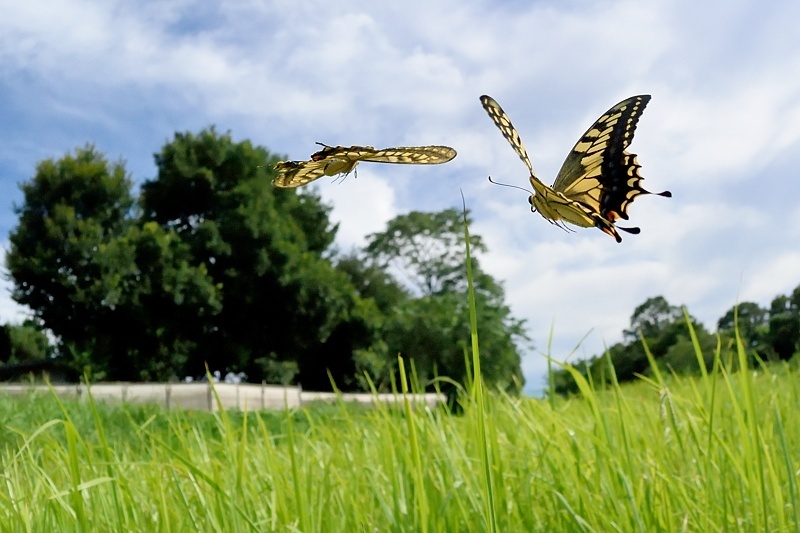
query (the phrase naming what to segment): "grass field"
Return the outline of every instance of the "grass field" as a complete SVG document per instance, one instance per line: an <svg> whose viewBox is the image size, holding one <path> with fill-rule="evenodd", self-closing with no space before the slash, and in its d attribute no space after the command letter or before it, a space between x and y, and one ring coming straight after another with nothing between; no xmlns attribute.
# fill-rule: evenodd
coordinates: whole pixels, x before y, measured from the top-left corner
<svg viewBox="0 0 800 533"><path fill-rule="evenodd" d="M727 375L723 370L697 379L655 377L633 385L596 390L584 382L583 398L542 400L512 398L496 393L481 394L484 401L469 401L462 415L405 407L314 406L291 412L228 413L168 412L149 407L96 405L89 401L62 403L49 394L22 399L0 398L0 530L5 531L758 531L796 531L800 526L796 480L800 457L800 386L796 375L785 366Z"/></svg>
<svg viewBox="0 0 800 533"><path fill-rule="evenodd" d="M581 390L580 398L521 399L486 390L477 378L462 399L463 412L433 411L406 404L368 407L319 405L286 412L228 413L162 411L154 407L99 405L91 401L65 403L50 395L22 399L0 398L0 531L300 531L304 532L611 531L799 531L797 479L800 462L800 383L789 365L747 370L747 356L739 344L737 373L728 374L716 355L714 371L693 379L661 375L651 358L652 376L632 385L597 388L570 368ZM472 291L472 371L481 377ZM693 336L699 362L704 359ZM472 280L467 248L468 282Z"/></svg>

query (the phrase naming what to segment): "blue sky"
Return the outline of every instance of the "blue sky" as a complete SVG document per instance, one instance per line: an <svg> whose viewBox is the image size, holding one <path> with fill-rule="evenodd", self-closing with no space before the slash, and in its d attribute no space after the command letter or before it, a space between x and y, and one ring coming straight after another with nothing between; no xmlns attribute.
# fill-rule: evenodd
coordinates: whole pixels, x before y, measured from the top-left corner
<svg viewBox="0 0 800 533"><path fill-rule="evenodd" d="M367 0L342 2L293 0L225 2L209 0L121 1L60 0L25 2L0 1L0 242L7 248L8 232L17 223L11 207L22 200L17 183L30 179L38 162L92 142L112 160L123 159L137 184L156 175L152 155L178 131L196 132L209 125L293 159L307 159L316 144L389 146L447 144L459 150L454 162L433 167L360 164L358 179L318 181L322 196L334 206L333 219L341 224L338 244L344 249L363 244L364 235L381 230L390 218L409 211L461 207L461 189L476 221L472 231L483 236L490 249L481 259L487 270L504 282L515 315L526 319L537 348L544 349L553 326L553 355L560 360L591 330L577 354L592 355L620 339L635 307L651 296L664 295L671 304L683 304L710 328L738 300L766 304L800 284L800 65L800 3L793 1L509 1L453 0L380 3ZM641 235L624 235L622 245L594 228L567 234L530 212L524 192L490 185L487 176L526 188L528 172L487 117L477 98L483 93L497 98L519 129L540 179L550 184L578 136L608 107L633 94L654 95L640 122L631 151L638 154L647 189L672 191L674 198L640 197L628 212ZM546 360L531 350L522 361L529 391L541 385ZM0 320L20 318L6 285L0 289Z"/></svg>

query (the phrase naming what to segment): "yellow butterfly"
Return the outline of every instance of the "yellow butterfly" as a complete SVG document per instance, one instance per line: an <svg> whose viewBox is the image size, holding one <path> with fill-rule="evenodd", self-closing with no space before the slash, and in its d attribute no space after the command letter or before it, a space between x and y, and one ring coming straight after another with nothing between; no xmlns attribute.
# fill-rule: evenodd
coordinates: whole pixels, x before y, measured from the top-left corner
<svg viewBox="0 0 800 533"><path fill-rule="evenodd" d="M636 234L640 232L639 228L614 227L617 219L629 220L627 210L637 196L643 194L653 194L641 187L642 177L636 155L625 151L632 141L638 120L651 97L647 95L633 96L615 105L600 117L582 136L568 155L551 188L546 186L535 174L530 160L518 133L501 107L493 98L485 95L480 97L483 107L530 171L530 179L534 192L529 198L532 209L552 223L566 230L561 220L582 227L594 226L621 242L617 229ZM669 190L656 194L660 196L671 197Z"/></svg>
<svg viewBox="0 0 800 533"><path fill-rule="evenodd" d="M322 145L323 149L313 154L309 161L284 161L276 164L275 169L278 173L278 177L273 180L273 185L283 188L293 188L306 184L323 176L347 175L353 171L359 162L364 161L386 163L409 164L440 164L452 160L457 154L454 149L444 146L401 147L378 149L369 146L333 147L317 143Z"/></svg>

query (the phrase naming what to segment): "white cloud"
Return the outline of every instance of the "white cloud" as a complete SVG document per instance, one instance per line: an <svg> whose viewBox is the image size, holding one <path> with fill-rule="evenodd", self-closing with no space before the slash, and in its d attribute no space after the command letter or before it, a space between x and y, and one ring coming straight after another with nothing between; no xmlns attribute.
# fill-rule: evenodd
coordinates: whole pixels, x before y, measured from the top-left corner
<svg viewBox="0 0 800 533"><path fill-rule="evenodd" d="M353 247L362 247L366 244L364 239L366 235L384 230L387 222L397 214L395 205L394 191L387 182L373 175L366 168L366 163L358 166L359 173L357 178L352 175L341 181L331 184L322 184L322 198L335 207L331 215L332 222L340 224L336 240L345 251Z"/></svg>

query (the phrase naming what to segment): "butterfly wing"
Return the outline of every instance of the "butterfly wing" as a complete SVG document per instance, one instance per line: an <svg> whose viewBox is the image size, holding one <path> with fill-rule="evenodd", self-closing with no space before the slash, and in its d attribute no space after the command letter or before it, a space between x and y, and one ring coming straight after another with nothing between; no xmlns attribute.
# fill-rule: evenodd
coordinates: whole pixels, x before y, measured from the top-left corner
<svg viewBox="0 0 800 533"><path fill-rule="evenodd" d="M324 145L323 149L315 153L310 157L310 161L291 161L279 162L274 166L279 175L273 181L273 185L282 188L293 188L304 185L323 176L335 176L341 174L347 175L355 169L360 157L364 151L376 151L371 147L345 147L339 146L333 147Z"/></svg>
<svg viewBox="0 0 800 533"><path fill-rule="evenodd" d="M640 116L650 99L650 95L639 95L627 99L612 107L589 128L572 149L561 169L552 187L548 187L537 178L518 133L503 110L495 100L488 96L481 96L481 102L489 115L530 171L530 180L535 192L529 199L532 208L552 223L566 229L561 220L583 227L595 226L622 242L617 229L639 234L639 228L617 228L614 222L620 218L628 220L627 208L639 194L651 194L639 185L642 180L636 155L624 151L631 143ZM666 191L658 194L667 197L672 195Z"/></svg>
<svg viewBox="0 0 800 533"><path fill-rule="evenodd" d="M569 153L552 187L557 192L582 205L612 224L619 219L628 219L627 209L637 196L650 193L641 186L642 177L639 173L640 167L636 155L625 151L632 141L640 117L651 97L647 95L637 95L629 98L615 105L600 117L583 135ZM671 193L664 191L658 195L669 197ZM620 240L618 234L602 229Z"/></svg>
<svg viewBox="0 0 800 533"><path fill-rule="evenodd" d="M526 150L517 131L500 105L490 96L485 95L480 97L481 103L495 124L529 170L531 183L535 193L528 198L533 210L537 211L547 220L563 229L568 230L560 221L562 219L573 224L584 227L595 225L595 221L583 206L573 201L544 184L535 174Z"/></svg>
<svg viewBox="0 0 800 533"><path fill-rule="evenodd" d="M361 154L358 159L362 161L401 164L440 164L448 162L456 157L457 153L454 149L446 146L420 146L416 147L396 147L379 150L372 149Z"/></svg>
<svg viewBox="0 0 800 533"><path fill-rule="evenodd" d="M289 188L300 186L326 175L333 176L351 173L360 161L403 164L438 164L448 162L456 156L456 151L450 147L440 146L402 147L388 148L379 150L369 146L352 146L348 147L323 145L323 149L311 155L310 161L288 161L278 163L275 168L279 175L273 182L274 186Z"/></svg>
<svg viewBox="0 0 800 533"><path fill-rule="evenodd" d="M514 127L509 118L500 105L491 97L487 95L482 95L480 100L484 108L492 120L529 170L532 177L535 176L532 165L525 148L517 131Z"/></svg>
<svg viewBox="0 0 800 533"><path fill-rule="evenodd" d="M272 182L274 186L282 188L293 188L304 185L325 175L325 170L327 162L323 160L315 161L288 161L278 162L274 167L278 175Z"/></svg>

